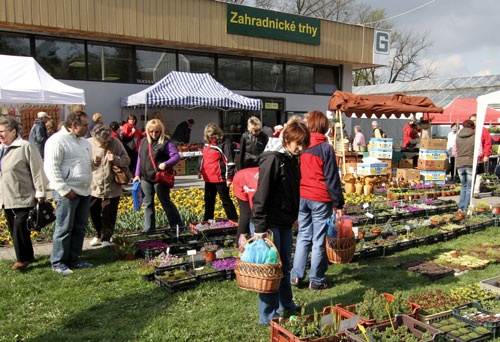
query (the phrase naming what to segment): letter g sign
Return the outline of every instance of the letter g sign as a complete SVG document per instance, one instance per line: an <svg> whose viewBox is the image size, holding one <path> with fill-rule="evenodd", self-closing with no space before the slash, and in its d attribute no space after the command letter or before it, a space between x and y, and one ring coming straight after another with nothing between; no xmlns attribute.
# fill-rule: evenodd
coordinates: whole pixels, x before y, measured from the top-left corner
<svg viewBox="0 0 500 342"><path fill-rule="evenodd" d="M375 53L382 54L389 54L390 40L390 36L388 32L382 31L376 31L375 34Z"/></svg>

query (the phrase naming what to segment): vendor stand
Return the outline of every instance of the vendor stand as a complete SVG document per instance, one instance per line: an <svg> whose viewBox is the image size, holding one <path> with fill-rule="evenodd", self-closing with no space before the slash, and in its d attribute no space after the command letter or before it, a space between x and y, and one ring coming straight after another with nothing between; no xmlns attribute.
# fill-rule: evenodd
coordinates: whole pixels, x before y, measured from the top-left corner
<svg viewBox="0 0 500 342"><path fill-rule="evenodd" d="M396 94L391 96L357 95L348 92L336 91L332 96L330 100L328 109L334 113L342 128L342 112L348 117L355 116L359 118L364 115L368 118L381 118L383 114L387 117L392 116L399 118L402 116L408 117L413 114L420 113L441 113L443 109L435 106L431 100L426 97L408 96L400 94ZM373 139L370 141L371 149L369 155L384 162L381 164L386 164L386 170L375 162L373 166L368 163L361 165L362 169L361 174L365 176L371 177L370 184L375 183L376 177L380 177L386 181L391 178L392 166L398 164L393 162L393 144L392 139ZM340 149L336 149L338 154L337 161L344 177L349 173L349 169L346 169L347 160L351 157L351 153L346 153L345 145L341 144ZM391 171L387 174L387 168ZM398 154L398 158L403 157Z"/></svg>

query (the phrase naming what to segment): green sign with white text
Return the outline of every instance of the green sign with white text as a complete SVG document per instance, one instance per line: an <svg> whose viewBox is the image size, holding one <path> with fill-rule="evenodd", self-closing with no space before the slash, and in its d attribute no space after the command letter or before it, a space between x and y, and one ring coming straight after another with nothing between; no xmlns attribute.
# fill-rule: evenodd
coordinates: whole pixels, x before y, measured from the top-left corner
<svg viewBox="0 0 500 342"><path fill-rule="evenodd" d="M227 4L227 33L232 34L244 35L271 39L289 41L308 44L320 45L320 34L321 20L313 18L266 10L250 7L231 4Z"/></svg>

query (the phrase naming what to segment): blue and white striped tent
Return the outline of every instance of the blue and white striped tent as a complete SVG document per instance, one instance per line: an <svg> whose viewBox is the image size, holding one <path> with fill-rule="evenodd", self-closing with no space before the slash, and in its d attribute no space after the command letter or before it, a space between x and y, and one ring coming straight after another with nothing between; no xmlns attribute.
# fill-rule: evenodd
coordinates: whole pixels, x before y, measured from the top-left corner
<svg viewBox="0 0 500 342"><path fill-rule="evenodd" d="M261 110L262 106L262 101L258 99L253 99L234 93L220 84L208 74L181 72L172 71L157 83L140 92L121 99L121 106L126 107L139 106L156 107L160 106L165 107L198 108L231 109L256 110Z"/></svg>

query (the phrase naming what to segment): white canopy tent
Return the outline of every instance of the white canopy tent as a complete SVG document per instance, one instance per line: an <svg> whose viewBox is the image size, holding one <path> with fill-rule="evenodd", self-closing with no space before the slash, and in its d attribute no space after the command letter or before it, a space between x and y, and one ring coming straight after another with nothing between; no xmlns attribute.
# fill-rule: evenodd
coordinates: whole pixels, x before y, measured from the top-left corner
<svg viewBox="0 0 500 342"><path fill-rule="evenodd" d="M84 90L69 86L55 79L42 68L33 57L22 57L16 56L0 55L0 102L7 103L59 104L85 104L85 99Z"/></svg>
<svg viewBox="0 0 500 342"><path fill-rule="evenodd" d="M477 97L477 107L476 132L482 132L484 125L485 116L486 116L487 107L494 104L500 104L500 90L495 92L491 93ZM481 143L481 134L475 134L475 143L473 167L473 175L477 174L476 173L478 158L479 151L479 147ZM475 181L475 177L473 177L471 187L473 190ZM470 203L472 203L473 191L471 191L471 199Z"/></svg>

